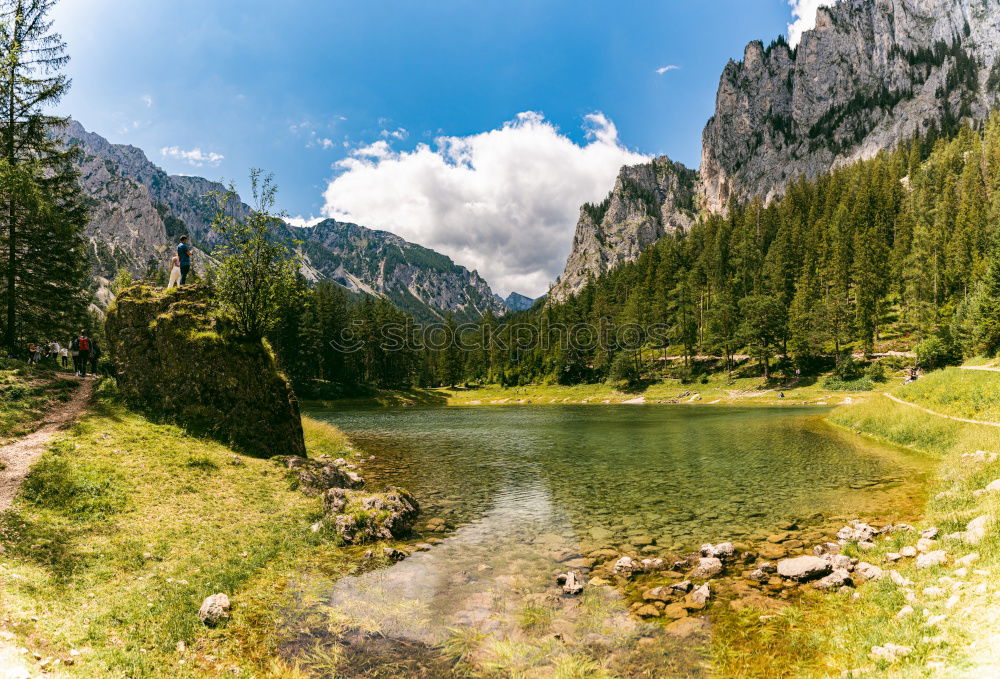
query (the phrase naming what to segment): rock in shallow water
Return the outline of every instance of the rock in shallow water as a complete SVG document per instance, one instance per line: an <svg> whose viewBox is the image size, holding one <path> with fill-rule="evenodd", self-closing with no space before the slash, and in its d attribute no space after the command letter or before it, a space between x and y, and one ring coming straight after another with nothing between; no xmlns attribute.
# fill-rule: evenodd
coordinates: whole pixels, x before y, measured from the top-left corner
<svg viewBox="0 0 1000 679"><path fill-rule="evenodd" d="M806 581L822 577L832 572L832 566L827 560L814 556L802 556L780 561L777 567L777 572L781 577L798 581Z"/></svg>
<svg viewBox="0 0 1000 679"><path fill-rule="evenodd" d="M713 557L704 557L699 560L698 566L690 573L692 578L699 579L709 579L721 573L723 569L723 565L720 559Z"/></svg>
<svg viewBox="0 0 1000 679"><path fill-rule="evenodd" d="M324 504L327 514L333 516L333 522L336 532L346 543L356 544L404 537L409 532L419 513L419 505L414 497L406 490L390 486L381 493L368 494L363 492L337 488L330 489L324 498Z"/></svg>

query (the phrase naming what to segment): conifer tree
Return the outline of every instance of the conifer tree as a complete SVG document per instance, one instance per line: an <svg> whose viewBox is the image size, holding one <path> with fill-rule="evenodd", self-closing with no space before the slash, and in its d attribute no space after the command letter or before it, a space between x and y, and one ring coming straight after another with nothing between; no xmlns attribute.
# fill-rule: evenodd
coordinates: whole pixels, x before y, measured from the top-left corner
<svg viewBox="0 0 1000 679"><path fill-rule="evenodd" d="M9 352L15 352L19 338L45 339L39 336L66 329L85 315L86 299L84 292L86 269L82 234L87 218L72 162L77 151L65 148L59 133L66 120L46 114L45 110L59 101L69 88L69 79L59 71L68 61L63 41L47 18L56 0L0 0L0 221L0 252L2 256L3 342Z"/></svg>

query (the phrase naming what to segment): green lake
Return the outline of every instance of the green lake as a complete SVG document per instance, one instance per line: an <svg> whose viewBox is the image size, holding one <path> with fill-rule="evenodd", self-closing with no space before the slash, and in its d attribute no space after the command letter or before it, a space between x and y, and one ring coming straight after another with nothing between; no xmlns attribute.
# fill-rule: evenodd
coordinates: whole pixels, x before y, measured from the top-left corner
<svg viewBox="0 0 1000 679"><path fill-rule="evenodd" d="M391 566L332 582L304 574L301 594L345 629L364 629L382 638L436 647L467 627L486 639L540 643L557 627L562 651L602 640L616 649L626 648L652 627L631 619L619 594L608 586L600 606L578 606L560 597L553 577L597 549L665 556L695 549L703 542L753 542L791 523L814 526L856 518L913 519L927 462L839 430L823 420L829 409L797 407L617 406L531 406L408 408L309 412L343 429L368 459L361 468L370 489L393 483L411 490L422 505L418 530L431 517L445 518L450 527L443 542ZM548 608L545 634L528 635L523 624L524 608L537 604ZM377 670L379 653L366 647L366 672ZM539 657L555 657L551 648ZM425 676L439 676L424 667Z"/></svg>

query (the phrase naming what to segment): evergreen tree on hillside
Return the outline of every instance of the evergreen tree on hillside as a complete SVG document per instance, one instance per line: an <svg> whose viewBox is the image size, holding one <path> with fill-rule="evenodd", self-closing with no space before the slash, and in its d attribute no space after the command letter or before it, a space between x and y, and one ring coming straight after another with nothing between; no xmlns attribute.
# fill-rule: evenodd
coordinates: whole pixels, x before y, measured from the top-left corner
<svg viewBox="0 0 1000 679"><path fill-rule="evenodd" d="M3 342L9 352L14 352L21 339L42 340L79 322L86 312L86 259L82 237L87 218L72 162L77 151L64 148L58 131L67 120L45 114L43 110L57 103L69 88L69 79L59 71L69 59L60 35L51 31L52 22L48 18L55 0L0 0L0 229L0 254L2 258Z"/></svg>

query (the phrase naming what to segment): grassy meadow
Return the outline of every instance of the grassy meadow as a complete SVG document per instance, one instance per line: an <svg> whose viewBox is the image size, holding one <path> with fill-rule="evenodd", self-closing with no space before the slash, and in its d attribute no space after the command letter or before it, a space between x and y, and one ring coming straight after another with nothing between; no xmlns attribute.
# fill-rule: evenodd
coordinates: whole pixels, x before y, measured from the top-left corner
<svg viewBox="0 0 1000 679"><path fill-rule="evenodd" d="M800 604L762 616L759 611L717 611L713 659L719 676L761 677L828 677L947 678L1000 676L1000 532L993 523L984 541L975 546L939 538L934 548L948 551L949 564L918 570L910 558L893 565L911 584L900 587L888 578L860 586L856 595L811 594ZM925 515L918 529L936 525L942 535L963 530L969 521L985 514L993 522L1000 516L1000 493L973 493L1000 477L1000 461L975 463L961 456L981 450L1000 452L1000 429L939 418L877 395L837 410L829 421L857 433L910 449L940 461L938 477L929 491ZM1000 393L1000 374L951 369L933 373L895 392L900 397L933 408L963 416L990 412L989 394ZM916 542L917 533L898 532L878 540L874 551L847 553L884 568L891 567L884 555ZM894 663L872 660L871 648L889 643L910 647L911 653ZM962 405L949 394L977 395L976 405ZM969 558L969 565L956 565L956 559Z"/></svg>
<svg viewBox="0 0 1000 679"><path fill-rule="evenodd" d="M0 633L26 649L26 657L61 675L92 678L246 676L294 677L296 672L275 659L279 636L277 612L284 601L284 581L312 558L331 571L353 569L358 555L336 547L309 529L322 513L321 500L293 490L284 470L272 461L241 456L215 442L186 435L177 427L152 422L118 404L106 381L95 400L90 414L52 443L24 485L13 510L2 517L0 564ZM304 423L310 455L352 456L346 438L333 427L307 419ZM216 629L205 628L196 615L203 598L217 592L228 593L233 603L232 620Z"/></svg>

